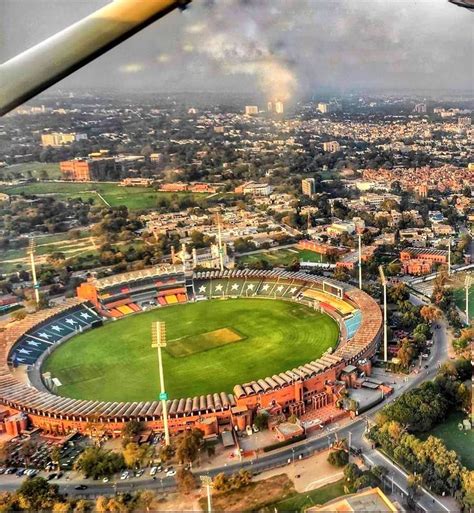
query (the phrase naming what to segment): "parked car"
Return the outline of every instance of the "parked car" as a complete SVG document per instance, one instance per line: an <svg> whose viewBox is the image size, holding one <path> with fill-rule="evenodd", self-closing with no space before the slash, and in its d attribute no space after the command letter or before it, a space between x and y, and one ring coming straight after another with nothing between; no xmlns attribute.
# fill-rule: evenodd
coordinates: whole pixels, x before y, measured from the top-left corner
<svg viewBox="0 0 474 513"><path fill-rule="evenodd" d="M158 467L154 466L150 469L150 476L155 476L158 470Z"/></svg>
<svg viewBox="0 0 474 513"><path fill-rule="evenodd" d="M172 469L167 472L166 471L166 476L168 477L172 477L176 475L176 470Z"/></svg>
<svg viewBox="0 0 474 513"><path fill-rule="evenodd" d="M75 490L86 490L88 487L87 486L82 484L83 485L79 485L75 486Z"/></svg>
<svg viewBox="0 0 474 513"><path fill-rule="evenodd" d="M252 429L250 425L247 425L246 428L246 434L249 436L251 436L253 433Z"/></svg>

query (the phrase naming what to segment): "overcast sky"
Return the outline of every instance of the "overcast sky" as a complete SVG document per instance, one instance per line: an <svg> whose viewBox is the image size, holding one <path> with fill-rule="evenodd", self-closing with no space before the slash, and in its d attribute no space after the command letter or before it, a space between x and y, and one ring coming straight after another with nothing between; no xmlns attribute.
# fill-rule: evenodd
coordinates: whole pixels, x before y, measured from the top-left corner
<svg viewBox="0 0 474 513"><path fill-rule="evenodd" d="M474 14L451 4L446 0L195 0L186 11L172 13L62 82L60 88L107 88L164 92L185 91L226 91L239 93L260 92L269 98L276 97L286 100L327 88L345 91L354 89L425 90L469 90L474 82ZM106 0L0 0L0 58L2 62L106 4Z"/></svg>

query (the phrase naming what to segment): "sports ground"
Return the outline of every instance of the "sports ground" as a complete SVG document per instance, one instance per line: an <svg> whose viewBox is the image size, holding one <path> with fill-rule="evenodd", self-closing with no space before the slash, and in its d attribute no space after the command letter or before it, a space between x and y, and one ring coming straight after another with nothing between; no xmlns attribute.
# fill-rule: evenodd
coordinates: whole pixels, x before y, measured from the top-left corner
<svg viewBox="0 0 474 513"><path fill-rule="evenodd" d="M291 369L321 356L324 351L337 343L339 328L332 318L300 304L278 300L252 298L215 300L180 305L149 311L109 323L102 327L74 337L54 351L44 364L42 371L48 371L63 384L57 390L58 394L75 398L108 401L143 401L156 400L159 392L156 349L151 349L151 322L158 320L166 321L168 345L163 353L166 387L170 399L188 397L216 392L231 392L234 385L262 378Z"/></svg>

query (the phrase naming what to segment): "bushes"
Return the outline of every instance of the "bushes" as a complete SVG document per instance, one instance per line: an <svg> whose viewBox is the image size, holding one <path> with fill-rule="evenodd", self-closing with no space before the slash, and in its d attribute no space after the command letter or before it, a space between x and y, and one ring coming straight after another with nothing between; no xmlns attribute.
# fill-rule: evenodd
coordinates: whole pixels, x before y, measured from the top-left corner
<svg viewBox="0 0 474 513"><path fill-rule="evenodd" d="M305 439L306 435L305 434L301 434L288 440L286 440L272 444L263 448L264 453L265 452L269 452L276 449L290 445L297 442Z"/></svg>

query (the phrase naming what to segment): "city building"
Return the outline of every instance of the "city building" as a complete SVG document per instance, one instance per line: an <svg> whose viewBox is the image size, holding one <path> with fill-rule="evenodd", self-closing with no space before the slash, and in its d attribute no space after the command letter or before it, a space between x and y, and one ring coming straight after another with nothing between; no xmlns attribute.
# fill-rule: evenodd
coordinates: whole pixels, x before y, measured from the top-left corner
<svg viewBox="0 0 474 513"><path fill-rule="evenodd" d="M340 222L335 222L330 225L326 229L327 234L331 236L337 236L341 235L345 233L349 234L353 234L356 229L355 223L351 221L338 221Z"/></svg>
<svg viewBox="0 0 474 513"><path fill-rule="evenodd" d="M273 189L271 185L264 183L258 183L251 181L243 184L235 188L235 193L240 194L247 194L255 196L268 196L272 193Z"/></svg>
<svg viewBox="0 0 474 513"><path fill-rule="evenodd" d="M248 115L257 115L259 112L258 106L245 106L245 114Z"/></svg>
<svg viewBox="0 0 474 513"><path fill-rule="evenodd" d="M276 101L275 104L275 112L278 114L283 114L284 112L284 106L283 102L279 101Z"/></svg>
<svg viewBox="0 0 474 513"><path fill-rule="evenodd" d="M335 153L333 152L338 152L340 149L340 144L336 141L331 141L329 142L324 142L323 145L323 150L326 152Z"/></svg>
<svg viewBox="0 0 474 513"><path fill-rule="evenodd" d="M59 147L73 143L80 140L87 139L87 134L71 133L64 133L54 132L52 133L46 133L41 135L41 142L43 147L49 147L47 146L55 147Z"/></svg>
<svg viewBox="0 0 474 513"><path fill-rule="evenodd" d="M427 112L427 104L425 103L418 103L420 104L416 104L413 110L413 112L421 114L426 114Z"/></svg>
<svg viewBox="0 0 474 513"><path fill-rule="evenodd" d="M114 158L108 157L107 158L87 159L75 159L60 162L60 170L64 179L74 181L99 181L116 180L119 178L120 172Z"/></svg>
<svg viewBox="0 0 474 513"><path fill-rule="evenodd" d="M307 196L311 196L315 194L315 183L316 183L314 178L304 178L306 179L302 179L302 193Z"/></svg>
<svg viewBox="0 0 474 513"><path fill-rule="evenodd" d="M137 187L135 186L144 187L150 187L153 183L154 180L149 178L130 178L130 177L122 180L119 184L119 186L128 187Z"/></svg>
<svg viewBox="0 0 474 513"><path fill-rule="evenodd" d="M400 252L400 259L405 273L415 275L421 275L429 273L433 270L435 265L440 265L447 264L448 260L448 251L429 248L415 248L406 248Z"/></svg>
<svg viewBox="0 0 474 513"><path fill-rule="evenodd" d="M320 102L318 105L317 110L322 113L329 113L330 109L330 105L328 103Z"/></svg>

